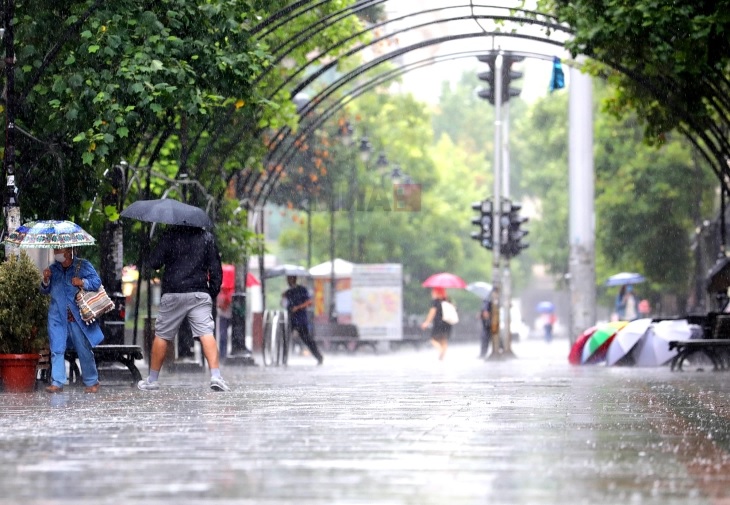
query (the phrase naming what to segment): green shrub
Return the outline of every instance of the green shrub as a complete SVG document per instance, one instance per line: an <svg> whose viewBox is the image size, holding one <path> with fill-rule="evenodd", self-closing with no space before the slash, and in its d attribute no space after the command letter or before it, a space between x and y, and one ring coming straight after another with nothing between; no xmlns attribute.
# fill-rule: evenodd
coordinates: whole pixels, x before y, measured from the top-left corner
<svg viewBox="0 0 730 505"><path fill-rule="evenodd" d="M40 292L39 288L42 277L38 269L26 253L21 251L18 257L12 256L6 261L0 264L0 354L14 354L37 353L47 343L47 319L50 297Z"/></svg>

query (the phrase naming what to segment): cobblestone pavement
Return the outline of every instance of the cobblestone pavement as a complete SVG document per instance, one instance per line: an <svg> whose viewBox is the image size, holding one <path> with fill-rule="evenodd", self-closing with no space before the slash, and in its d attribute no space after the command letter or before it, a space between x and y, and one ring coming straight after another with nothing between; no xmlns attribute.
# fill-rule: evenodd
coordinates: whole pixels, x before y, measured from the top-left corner
<svg viewBox="0 0 730 505"><path fill-rule="evenodd" d="M567 341L515 343L516 359L496 362L477 360L477 344L453 345L444 362L437 361L434 350L326 355L322 368L309 356L293 356L288 367L253 367L225 367L224 375L234 390L219 394L208 389L206 373L162 374L162 390L142 393L123 382L106 382L98 395L84 394L81 387L67 387L61 395L0 393L0 504L110 503L365 504L730 504L730 374L707 371L670 372L668 368L571 367L567 362Z"/></svg>

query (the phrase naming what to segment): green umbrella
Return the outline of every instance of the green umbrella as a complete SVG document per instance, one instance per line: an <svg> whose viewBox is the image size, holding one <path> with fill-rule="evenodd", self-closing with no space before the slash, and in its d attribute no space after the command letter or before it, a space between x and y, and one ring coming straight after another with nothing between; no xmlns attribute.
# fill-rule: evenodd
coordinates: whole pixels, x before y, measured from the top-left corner
<svg viewBox="0 0 730 505"><path fill-rule="evenodd" d="M583 364L599 361L604 358L611 341L618 331L628 323L624 321L616 321L600 326L587 341L583 348L581 361Z"/></svg>

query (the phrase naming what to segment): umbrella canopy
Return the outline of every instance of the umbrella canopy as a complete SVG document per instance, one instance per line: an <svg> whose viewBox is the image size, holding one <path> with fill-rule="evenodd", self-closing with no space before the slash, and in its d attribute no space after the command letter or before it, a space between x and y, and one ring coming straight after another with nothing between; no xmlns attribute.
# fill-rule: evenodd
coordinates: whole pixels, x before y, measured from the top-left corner
<svg viewBox="0 0 730 505"><path fill-rule="evenodd" d="M650 326L652 318L644 318L632 321L618 331L606 354L606 364L610 366L630 361L628 358L630 353L633 348L644 335Z"/></svg>
<svg viewBox="0 0 730 505"><path fill-rule="evenodd" d="M121 212L120 216L142 221L156 223L212 229L213 224L207 214L200 208L171 199L157 199L155 200L139 200L133 203Z"/></svg>
<svg viewBox="0 0 730 505"><path fill-rule="evenodd" d="M467 286L465 281L456 275L444 272L432 275L425 280L422 284L423 287L432 288L466 288Z"/></svg>
<svg viewBox="0 0 730 505"><path fill-rule="evenodd" d="M617 321L608 323L599 327L588 340L582 349L581 364L593 364L605 360L608 349L617 332L627 324L625 321Z"/></svg>
<svg viewBox="0 0 730 505"><path fill-rule="evenodd" d="M466 286L466 290L474 294L482 299L484 299L490 296L493 288L491 284L483 281L478 281L470 283Z"/></svg>
<svg viewBox="0 0 730 505"><path fill-rule="evenodd" d="M305 267L291 264L283 264L265 270L264 278L270 278L283 276L310 277L310 273Z"/></svg>
<svg viewBox="0 0 730 505"><path fill-rule="evenodd" d="M221 287L223 290L227 289L231 290L235 289L235 265L229 264L222 264L223 278ZM259 281L251 272L247 272L246 276L245 287L252 287L261 285Z"/></svg>
<svg viewBox="0 0 730 505"><path fill-rule="evenodd" d="M91 245L95 244L95 239L74 222L59 220L41 220L27 223L19 227L8 235L4 242L20 248L33 248L58 249L71 247Z"/></svg>
<svg viewBox="0 0 730 505"><path fill-rule="evenodd" d="M623 272L614 275L608 278L605 284L607 286L618 286L634 284L641 283L645 282L646 280L643 276L637 273L627 272Z"/></svg>
<svg viewBox="0 0 730 505"><path fill-rule="evenodd" d="M597 326L592 326L586 330L578 337L572 346L568 358L569 363L575 365L581 365L581 357L583 348L588 340L593 334L597 330Z"/></svg>
<svg viewBox="0 0 730 505"><path fill-rule="evenodd" d="M334 263L334 274L336 279L353 277L352 276L354 264L348 261L339 258L335 258ZM309 269L309 274L315 278L330 278L332 274L332 261L327 261Z"/></svg>
<svg viewBox="0 0 730 505"><path fill-rule="evenodd" d="M653 323L633 349L631 355L636 366L661 366L666 364L677 354L677 350L669 350L668 342L672 340L683 340L691 338L691 332L687 320L669 320Z"/></svg>
<svg viewBox="0 0 730 505"><path fill-rule="evenodd" d="M548 301L543 301L539 303L538 303L536 307L537 312L542 313L551 313L555 311L555 306L552 302Z"/></svg>

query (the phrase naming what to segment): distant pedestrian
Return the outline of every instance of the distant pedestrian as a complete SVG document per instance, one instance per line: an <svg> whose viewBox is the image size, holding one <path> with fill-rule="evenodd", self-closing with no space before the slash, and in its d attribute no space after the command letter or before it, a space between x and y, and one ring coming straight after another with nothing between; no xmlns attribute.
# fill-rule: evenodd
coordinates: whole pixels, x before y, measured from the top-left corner
<svg viewBox="0 0 730 505"><path fill-rule="evenodd" d="M421 328L425 330L430 325L432 325L431 339L432 343L438 350L438 359L443 361L448 347L448 342L451 332L451 326L443 320L443 315L442 302L447 300L446 293L444 288L433 288L431 292L432 300L432 305L427 315L426 320L422 323Z"/></svg>
<svg viewBox="0 0 730 505"><path fill-rule="evenodd" d="M173 341L184 319L188 319L194 338L198 338L211 373L210 388L215 391L229 391L229 387L221 376L218 350L214 334L213 303L220 291L222 280L222 268L218 250L213 234L203 229L183 226L173 226L163 235L147 263L153 271L164 267L162 282L162 294L159 311L155 325L155 333L150 360L150 373L147 379L138 381L138 389L147 391L159 389L158 377L166 354L168 343Z"/></svg>
<svg viewBox="0 0 730 505"><path fill-rule="evenodd" d="M650 317L651 311L650 304L648 300L647 299L643 299L639 302L638 307L639 317L642 318L646 318Z"/></svg>
<svg viewBox="0 0 730 505"><path fill-rule="evenodd" d="M622 285L615 301L615 311L618 321L631 321L637 318L638 311L637 310L637 304L636 299L633 293L633 289L631 285Z"/></svg>
<svg viewBox="0 0 730 505"><path fill-rule="evenodd" d="M484 298L480 312L479 317L481 324L481 342L479 358L484 358L487 356L489 345L492 339L491 320L491 314L492 308L491 295Z"/></svg>
<svg viewBox="0 0 730 505"><path fill-rule="evenodd" d="M323 362L323 357L309 331L307 308L312 305L313 301L305 287L297 284L297 276L287 276L287 283L289 287L282 295L289 314L289 321L292 332L296 332L301 340L307 347L316 359L320 366Z"/></svg>
<svg viewBox="0 0 730 505"><path fill-rule="evenodd" d="M551 312L542 314L542 323L544 335L544 341L547 343L551 343L553 338L553 334L554 326L557 321L557 318L554 312Z"/></svg>
<svg viewBox="0 0 730 505"><path fill-rule="evenodd" d="M55 262L43 271L41 291L51 296L48 318L48 328L51 356L51 384L45 388L48 393L61 393L67 379L66 375L65 354L68 347L75 349L80 362L82 378L86 393L97 393L100 387L97 367L92 348L101 343L104 337L97 320L87 325L83 321L75 297L80 288L90 291L98 290L101 285L101 281L96 271L89 261L75 257L72 248L53 249Z"/></svg>

